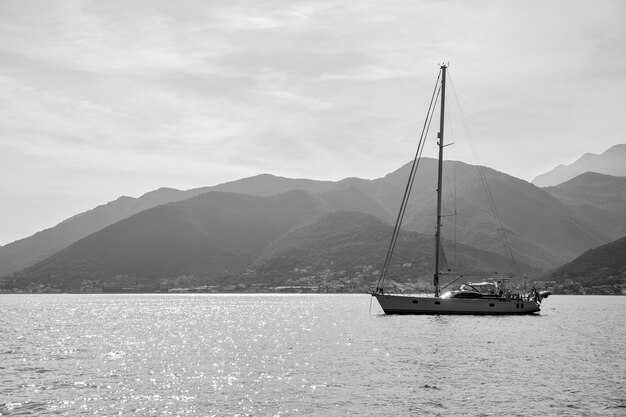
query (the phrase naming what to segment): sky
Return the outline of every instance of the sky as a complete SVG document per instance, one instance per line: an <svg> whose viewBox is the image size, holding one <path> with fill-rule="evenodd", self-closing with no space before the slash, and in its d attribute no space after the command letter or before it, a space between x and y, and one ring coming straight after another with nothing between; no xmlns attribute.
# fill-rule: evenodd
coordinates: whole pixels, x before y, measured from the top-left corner
<svg viewBox="0 0 626 417"><path fill-rule="evenodd" d="M126 195L136 197L163 186L184 189L213 185L263 173L295 178L338 180L346 177L379 178L412 160L440 64L449 63L451 85L463 115L450 120L465 120L480 160L459 146L452 156L465 162L482 164L528 181L560 164L570 164L587 152L599 154L626 139L626 2L619 0L466 1L462 0L309 1L287 0L104 0L98 1L0 0L0 246L25 237L74 215ZM435 156L436 144L426 146L425 155Z"/></svg>

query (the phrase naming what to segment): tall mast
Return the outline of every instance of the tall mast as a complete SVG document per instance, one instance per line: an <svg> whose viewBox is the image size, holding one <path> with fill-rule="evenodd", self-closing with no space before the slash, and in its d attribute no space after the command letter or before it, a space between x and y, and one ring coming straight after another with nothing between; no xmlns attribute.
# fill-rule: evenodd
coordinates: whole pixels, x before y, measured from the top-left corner
<svg viewBox="0 0 626 417"><path fill-rule="evenodd" d="M439 156L438 161L438 174L437 197L437 213L436 236L435 261L434 286L435 286L435 297L439 297L440 293L439 278L440 273L439 268L441 229L441 211L442 189L443 147L444 149L444 125L445 103L446 68L448 67L445 64L441 66L442 75L441 92L440 128L438 135Z"/></svg>

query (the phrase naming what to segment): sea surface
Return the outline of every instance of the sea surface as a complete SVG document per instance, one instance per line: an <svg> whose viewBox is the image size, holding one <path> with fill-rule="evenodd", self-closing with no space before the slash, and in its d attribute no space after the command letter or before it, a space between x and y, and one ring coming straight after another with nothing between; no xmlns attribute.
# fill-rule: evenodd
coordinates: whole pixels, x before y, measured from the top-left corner
<svg viewBox="0 0 626 417"><path fill-rule="evenodd" d="M553 296L543 301L541 314L529 316L385 316L369 295L188 295L92 295L0 295L0 416L42 415L303 416L442 416L455 415L490 416L626 416L626 296Z"/></svg>

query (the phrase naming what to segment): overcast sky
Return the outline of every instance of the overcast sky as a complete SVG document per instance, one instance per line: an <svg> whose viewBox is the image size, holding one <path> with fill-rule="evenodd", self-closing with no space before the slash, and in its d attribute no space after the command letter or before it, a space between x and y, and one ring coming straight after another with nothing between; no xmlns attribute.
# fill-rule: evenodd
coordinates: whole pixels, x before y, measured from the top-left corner
<svg viewBox="0 0 626 417"><path fill-rule="evenodd" d="M626 142L626 1L612 1L440 1L299 1L291 0L195 1L149 0L53 1L0 0L0 244L5 244L51 226L71 216L124 195L137 196L159 187L190 188L212 185L262 173L329 180L347 177L378 178L410 161L441 61L450 63L450 76L482 164L529 181L559 164L569 164L586 152L601 153L613 145ZM455 150L457 158L475 164L470 154ZM425 152L434 156L434 143Z"/></svg>

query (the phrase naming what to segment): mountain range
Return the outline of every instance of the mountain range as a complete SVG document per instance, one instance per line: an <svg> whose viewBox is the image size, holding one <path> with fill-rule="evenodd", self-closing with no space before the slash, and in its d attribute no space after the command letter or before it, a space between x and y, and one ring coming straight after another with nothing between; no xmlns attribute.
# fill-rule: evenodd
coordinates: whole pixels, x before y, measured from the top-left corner
<svg viewBox="0 0 626 417"><path fill-rule="evenodd" d="M297 189L270 197L261 197L213 191L183 201L155 207L118 222L79 241L16 275L18 279L61 288L70 291L77 291L85 280L105 282L111 277L117 277L119 286L139 285L147 287L160 280L183 276L210 277L231 276L242 271L254 272L252 281L279 282L286 280L290 272L297 268L348 270L374 263L384 256L393 227L366 213L328 209L329 203L326 195L314 195ZM395 267L399 277L429 278L434 268L432 260L434 249L432 237L411 232L402 238L397 250L403 255L402 267ZM456 262L459 267L471 266L471 272L484 273L509 266L506 257L460 245ZM541 272L531 265L521 265L526 271Z"/></svg>
<svg viewBox="0 0 626 417"><path fill-rule="evenodd" d="M114 277L134 277L135 283L189 276L284 276L295 268L314 265L335 270L346 270L367 264L378 268L382 262L410 168L408 164L382 178L371 180L348 178L337 182L282 178L266 174L214 186L182 191L163 187L137 198L123 197L68 219L54 227L0 248L0 276L11 276L11 285L38 282L75 290L78 282L86 280L110 280ZM513 272L537 275L567 262L586 251L624 235L626 191L625 178L589 173L553 187L542 188L489 168L445 161L446 184L457 184L444 193L445 220L444 229L447 245L457 242L456 266L466 268L473 264L480 271L505 269L503 242L495 237L502 230L514 256ZM407 234L404 243L419 247L407 250L405 266L397 274L432 275L432 266L426 261L433 247L436 176L434 159L422 158L403 224Z"/></svg>
<svg viewBox="0 0 626 417"><path fill-rule="evenodd" d="M272 243L262 254L251 267L257 272L271 278L304 265L314 266L318 269L352 270L362 265L378 264L384 257L393 228L380 220L364 213L341 211L332 211L324 214L313 221L299 226ZM401 234L396 246L396 251L402 261L391 266L391 275L398 279L431 281L434 268L434 237L414 232L406 232ZM506 270L511 267L509 258L491 252L480 250L468 245L458 244L454 254L449 253L447 264L468 274L482 274ZM532 265L522 264L519 266L530 273L539 273L538 269ZM444 241L443 248L449 248L453 242Z"/></svg>
<svg viewBox="0 0 626 417"><path fill-rule="evenodd" d="M253 259L262 249L300 223L320 212L317 201L303 191L292 191L270 198L214 191L175 203L157 206L122 220L84 238L22 272L26 279L42 283L59 285L63 288L75 288L84 280L105 280L109 277L130 275L149 282L156 279L196 274L213 275L242 270L252 263Z"/></svg>
<svg viewBox="0 0 626 417"><path fill-rule="evenodd" d="M298 189L323 191L331 187L325 182L321 181L289 179L264 174L237 181L230 182L211 187L206 187L182 191L170 188L161 188L147 193L137 198L125 196L69 218L53 227L39 232L31 236L0 247L0 276L12 273L34 264L92 233L142 211L167 203L185 200L212 190L224 191L261 196L274 195L285 191Z"/></svg>
<svg viewBox="0 0 626 417"><path fill-rule="evenodd" d="M546 191L571 208L579 219L612 239L617 239L626 235L626 177L618 177L591 172L587 172L561 184L545 188Z"/></svg>
<svg viewBox="0 0 626 417"><path fill-rule="evenodd" d="M572 179L587 172L592 172L614 176L626 176L626 144L619 144L610 148L602 154L597 154L587 153L570 165L560 165L549 171L534 178L532 183L539 187L543 187L554 186Z"/></svg>

